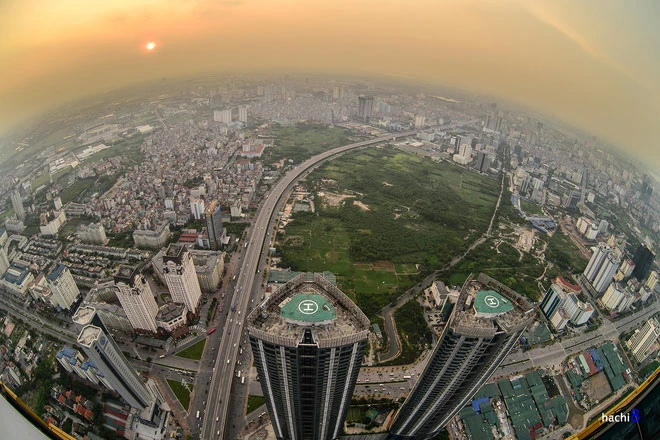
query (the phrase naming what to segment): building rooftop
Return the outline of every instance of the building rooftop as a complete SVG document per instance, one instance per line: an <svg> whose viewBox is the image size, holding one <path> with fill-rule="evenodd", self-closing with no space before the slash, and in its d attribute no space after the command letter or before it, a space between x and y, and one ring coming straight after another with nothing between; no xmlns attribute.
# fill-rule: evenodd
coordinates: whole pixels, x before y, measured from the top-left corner
<svg viewBox="0 0 660 440"><path fill-rule="evenodd" d="M88 325L82 329L78 337L77 341L81 346L86 347L91 347L92 343L99 339L103 346L105 337L102 332L101 328L92 325Z"/></svg>
<svg viewBox="0 0 660 440"><path fill-rule="evenodd" d="M74 314L72 318L73 322L79 325L83 326L89 324L95 316L96 311L94 307L86 306L80 306Z"/></svg>
<svg viewBox="0 0 660 440"><path fill-rule="evenodd" d="M306 323L315 323L328 322L334 320L337 316L334 307L321 295L310 293L302 293L286 299L280 304L281 308L280 313L281 317L288 322L303 325Z"/></svg>
<svg viewBox="0 0 660 440"><path fill-rule="evenodd" d="M46 276L47 279L51 281L55 281L61 276L65 269L67 269L65 265L59 264L51 273Z"/></svg>
<svg viewBox="0 0 660 440"><path fill-rule="evenodd" d="M294 347L299 344L306 329L311 329L314 341L321 347L337 346L358 341L367 335L370 324L369 320L355 304L335 286L320 274L302 273L282 286L250 314L247 319L248 330L252 336L275 344Z"/></svg>
<svg viewBox="0 0 660 440"><path fill-rule="evenodd" d="M174 244L170 244L163 255L163 262L166 263L169 261L172 261L178 264L180 264L187 250L186 246L180 244L176 244L172 243Z"/></svg>
<svg viewBox="0 0 660 440"><path fill-rule="evenodd" d="M156 321L168 322L174 319L181 317L184 312L185 306L184 304L169 302L160 307L156 317Z"/></svg>
<svg viewBox="0 0 660 440"><path fill-rule="evenodd" d="M116 273L114 278L115 282L122 282L129 285L133 286L135 276L137 272L137 267L124 265L120 265Z"/></svg>
<svg viewBox="0 0 660 440"><path fill-rule="evenodd" d="M494 279L482 273L475 279L471 275L464 283L449 324L457 332L472 337L491 337L497 332L503 331L509 333L525 327L533 322L535 309L527 299Z"/></svg>

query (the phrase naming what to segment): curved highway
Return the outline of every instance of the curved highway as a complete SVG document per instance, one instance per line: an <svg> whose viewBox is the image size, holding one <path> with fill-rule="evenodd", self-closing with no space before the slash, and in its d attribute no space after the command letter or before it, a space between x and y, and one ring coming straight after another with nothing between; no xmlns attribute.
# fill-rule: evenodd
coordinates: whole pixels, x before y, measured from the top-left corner
<svg viewBox="0 0 660 440"><path fill-rule="evenodd" d="M255 219L247 234L242 266L233 295L232 306L229 311L229 320L224 327L209 388L207 404L204 412L201 439L222 439L228 431L227 419L231 388L239 346L243 335L243 323L250 303L261 301L261 283L262 271L258 266L262 256L267 249L272 231L269 224L282 197L290 186L306 172L321 162L335 157L348 151L412 135L417 132L404 132L380 137L339 147L314 156L291 170L279 180L255 214Z"/></svg>

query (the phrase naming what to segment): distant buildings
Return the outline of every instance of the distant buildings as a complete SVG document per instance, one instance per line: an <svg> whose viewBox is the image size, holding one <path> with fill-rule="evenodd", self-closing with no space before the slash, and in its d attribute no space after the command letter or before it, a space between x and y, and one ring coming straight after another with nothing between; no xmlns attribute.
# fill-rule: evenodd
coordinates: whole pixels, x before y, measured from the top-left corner
<svg viewBox="0 0 660 440"><path fill-rule="evenodd" d="M191 254L185 246L178 244L171 244L163 255L163 269L164 277L171 295L174 302L184 304L187 310L193 314L197 313L199 303L201 296L201 291Z"/></svg>
<svg viewBox="0 0 660 440"><path fill-rule="evenodd" d="M215 110L214 113L213 118L215 122L219 122L221 123L228 124L232 122L232 110L230 109L225 109L223 110Z"/></svg>
<svg viewBox="0 0 660 440"><path fill-rule="evenodd" d="M657 351L658 347L657 343L660 336L660 325L656 318L650 318L641 329L637 329L634 333L628 340L626 344L631 351L637 362L641 363L645 361L653 352Z"/></svg>
<svg viewBox="0 0 660 440"><path fill-rule="evenodd" d="M256 366L275 434L278 439L306 438L324 440L337 439L342 432L344 421L350 403L364 353L370 325L369 321L353 302L320 274L303 273L282 286L250 314L247 320L248 332Z"/></svg>
<svg viewBox="0 0 660 440"><path fill-rule="evenodd" d="M59 264L51 273L46 276L47 283L50 290L50 296L47 298L54 307L59 307L62 309L69 310L79 297L80 292L69 270L65 265Z"/></svg>
<svg viewBox="0 0 660 440"><path fill-rule="evenodd" d="M248 110L247 106L240 106L238 109L238 121L243 123L247 123L248 119Z"/></svg>
<svg viewBox="0 0 660 440"><path fill-rule="evenodd" d="M496 370L515 345L523 331L534 321L534 308L525 298L488 276L481 274L476 280L471 275L464 284L449 321L444 329L425 369L420 378L396 416L390 430L390 439L428 439L436 435L471 398Z"/></svg>
<svg viewBox="0 0 660 440"><path fill-rule="evenodd" d="M104 226L100 223L91 223L87 225L82 225L78 228L77 235L80 240L84 242L98 244L105 244L107 241L107 239Z"/></svg>
<svg viewBox="0 0 660 440"><path fill-rule="evenodd" d="M167 221L163 221L153 230L135 230L133 233L133 239L136 247L150 248L155 249L161 248L166 245L170 237L169 223Z"/></svg>
<svg viewBox="0 0 660 440"><path fill-rule="evenodd" d="M139 273L137 268L123 265L119 267L114 279L117 296L132 326L136 330L141 330L155 333L157 331L156 316L158 312L158 307L151 289L146 279Z"/></svg>
<svg viewBox="0 0 660 440"><path fill-rule="evenodd" d="M453 154L453 161L461 165L466 165L472 161L472 147L469 143L464 143L460 145L458 154Z"/></svg>
<svg viewBox="0 0 660 440"><path fill-rule="evenodd" d="M205 208L205 204L203 199L197 198L190 198L190 210L192 217L196 220L200 220L204 218Z"/></svg>
<svg viewBox="0 0 660 440"><path fill-rule="evenodd" d="M371 96L358 96L358 117L362 119L366 124L370 121L373 115L374 98Z"/></svg>

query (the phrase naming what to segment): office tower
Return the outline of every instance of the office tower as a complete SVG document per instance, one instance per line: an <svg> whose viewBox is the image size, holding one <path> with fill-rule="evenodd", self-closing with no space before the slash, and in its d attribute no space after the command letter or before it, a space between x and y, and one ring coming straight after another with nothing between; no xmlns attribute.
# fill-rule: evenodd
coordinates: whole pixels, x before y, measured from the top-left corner
<svg viewBox="0 0 660 440"><path fill-rule="evenodd" d="M481 151L477 151L477 158L474 167L478 170L483 173L487 172L490 167L490 159L485 152Z"/></svg>
<svg viewBox="0 0 660 440"><path fill-rule="evenodd" d="M51 273L46 276L47 283L50 290L50 302L56 307L68 310L78 298L80 294L80 292L70 271L66 266L59 264Z"/></svg>
<svg viewBox="0 0 660 440"><path fill-rule="evenodd" d="M656 344L660 335L660 325L655 317L647 321L642 328L636 331L626 344L639 363L644 362L657 348Z"/></svg>
<svg viewBox="0 0 660 440"><path fill-rule="evenodd" d="M215 110L214 113L214 121L223 123L228 124L232 122L232 110L230 109L226 109L224 110Z"/></svg>
<svg viewBox="0 0 660 440"><path fill-rule="evenodd" d="M525 298L488 276L480 274L478 278L469 277L463 286L449 321L444 329L424 371L395 418L390 430L390 439L429 439L446 426L452 417L464 406L495 371L517 342L524 329L535 320L535 309Z"/></svg>
<svg viewBox="0 0 660 440"><path fill-rule="evenodd" d="M106 328L98 317L93 307L82 307L73 315L73 321L82 328L77 340L78 344L93 364L102 374L105 384L110 386L115 391L132 407L141 410L145 409L154 402L155 398L129 363Z"/></svg>
<svg viewBox="0 0 660 440"><path fill-rule="evenodd" d="M205 215L207 230L212 251L213 250L217 250L221 248L222 244L223 227L221 215L221 207L219 201L214 200L205 208Z"/></svg>
<svg viewBox="0 0 660 440"><path fill-rule="evenodd" d="M370 96L359 96L358 109L358 116L363 119L364 123L368 123L372 117L373 113L373 106L374 98Z"/></svg>
<svg viewBox="0 0 660 440"><path fill-rule="evenodd" d="M368 319L352 301L320 274L304 273L295 277L280 288L250 314L247 320L248 332L256 366L275 434L278 439L312 439L317 440L336 439L340 435L364 354L370 324Z"/></svg>
<svg viewBox="0 0 660 440"><path fill-rule="evenodd" d="M190 209L192 217L196 220L200 220L204 218L205 207L204 200L199 198L190 198Z"/></svg>
<svg viewBox="0 0 660 440"><path fill-rule="evenodd" d="M11 199L12 205L17 218L20 220L25 220L25 212L22 199L20 193L18 189L14 189L11 193L10 197Z"/></svg>
<svg viewBox="0 0 660 440"><path fill-rule="evenodd" d="M243 123L247 123L248 117L248 110L247 106L240 106L238 109L238 121Z"/></svg>
<svg viewBox="0 0 660 440"><path fill-rule="evenodd" d="M619 257L613 253L609 253L606 257L598 271L592 283L594 290L599 294L603 293L611 283L621 263Z"/></svg>
<svg viewBox="0 0 660 440"><path fill-rule="evenodd" d="M196 313L201 295L201 291L192 257L191 254L185 246L177 244L170 244L163 257L163 271L166 282L173 301L179 303L183 303L189 312Z"/></svg>
<svg viewBox="0 0 660 440"><path fill-rule="evenodd" d="M114 278L116 290L116 294L132 326L136 330L141 330L153 332L157 331L156 318L158 311L158 307L151 289L147 281L138 271L136 267L121 265L118 270Z"/></svg>
<svg viewBox="0 0 660 440"><path fill-rule="evenodd" d="M637 249L633 257L633 260L635 264L635 267L631 275L641 282L648 276L652 266L655 256L655 252L651 251L646 243L641 243Z"/></svg>
<svg viewBox="0 0 660 440"><path fill-rule="evenodd" d="M557 278L548 290L541 303L540 308L543 313L550 321L557 330L562 330L565 325L570 321L575 325L581 325L587 322L594 310L591 304L585 303L579 300L573 292L567 292Z"/></svg>

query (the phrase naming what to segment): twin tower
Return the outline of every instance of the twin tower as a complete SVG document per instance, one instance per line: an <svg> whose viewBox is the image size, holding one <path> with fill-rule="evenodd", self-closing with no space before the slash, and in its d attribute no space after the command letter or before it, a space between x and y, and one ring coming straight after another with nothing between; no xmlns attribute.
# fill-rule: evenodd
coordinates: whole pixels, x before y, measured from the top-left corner
<svg viewBox="0 0 660 440"><path fill-rule="evenodd" d="M339 438L357 379L366 346L370 321L350 299L320 274L303 273L285 284L251 313L247 320L249 337L267 406L277 438L284 440L327 440ZM399 439L427 439L433 437L469 400L495 371L514 346L525 328L534 321L535 309L525 298L488 276L480 274L478 278L469 277L462 288L449 321L444 329L423 373L389 428L389 433L368 438Z"/></svg>

